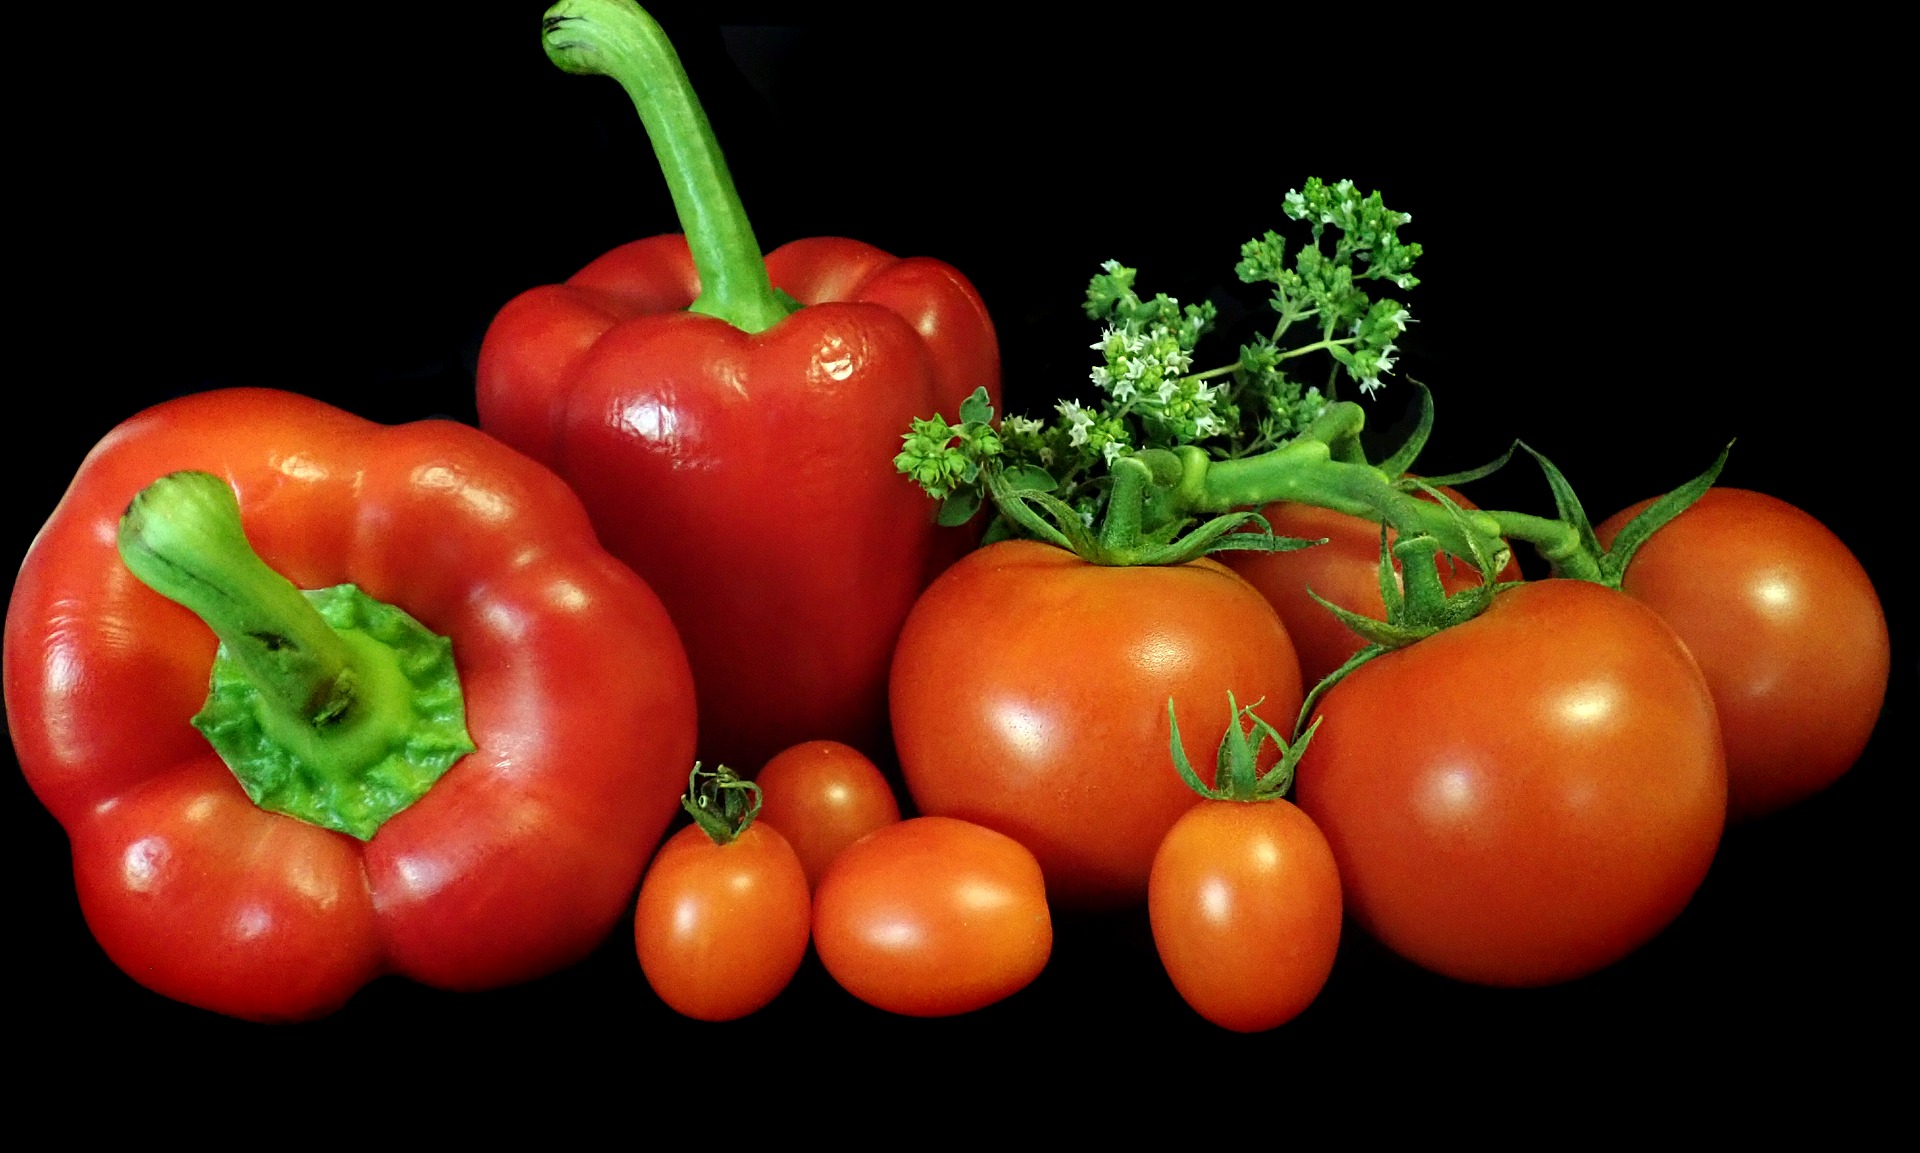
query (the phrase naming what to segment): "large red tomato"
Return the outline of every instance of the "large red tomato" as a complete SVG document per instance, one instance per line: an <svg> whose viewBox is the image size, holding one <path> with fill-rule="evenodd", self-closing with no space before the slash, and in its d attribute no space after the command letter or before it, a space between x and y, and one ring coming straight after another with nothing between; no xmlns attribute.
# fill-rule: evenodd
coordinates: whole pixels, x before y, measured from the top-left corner
<svg viewBox="0 0 1920 1153"><path fill-rule="evenodd" d="M1155 851L1172 824L1197 801L1169 760L1168 699L1176 700L1187 757L1208 777L1226 724L1229 691L1284 730L1303 699L1294 651L1274 611L1253 588L1210 559L1179 566L1101 567L1050 545L1008 540L971 553L930 586L908 618L892 668L891 713L903 773L920 812L970 820L1012 836L1035 854L1045 872L1049 900L1056 906L1109 906L1142 900Z"/></svg>
<svg viewBox="0 0 1920 1153"><path fill-rule="evenodd" d="M1728 762L1730 816L1737 820L1779 810L1830 785L1859 758L1879 716L1890 673L1890 645L1885 617L1872 583L1855 557L1836 536L1808 514L1771 496L1744 490L1715 488L1643 543L1625 571L1622 590L1653 608L1678 633L1702 669L1718 709ZM1612 516L1595 530L1606 545L1650 500Z"/></svg>
<svg viewBox="0 0 1920 1153"><path fill-rule="evenodd" d="M1595 583L1551 579L1501 593L1485 614L1360 667L1326 695L1318 707L1322 722L1298 768L1295 799L1327 836L1338 862L1349 911L1379 940L1417 964L1457 978L1498 985L1543 985L1593 972L1629 954L1677 916L1703 878L1719 844L1726 808L1726 774L1711 697L1697 667L1676 635L1646 606Z"/></svg>
<svg viewBox="0 0 1920 1153"><path fill-rule="evenodd" d="M1313 540L1326 539L1326 544L1290 552L1231 551L1221 554L1225 563L1261 591L1281 617L1298 654L1305 683L1314 686L1359 651L1366 642L1310 596L1308 590L1345 609L1377 619L1385 618L1385 606L1379 590L1380 524L1363 518L1309 505L1282 502L1267 505L1262 511L1277 535ZM1481 577L1473 565L1442 554L1438 559L1442 585L1451 593L1480 583ZM1518 565L1511 558L1500 574L1502 581L1522 578ZM1441 490L1466 509L1477 507L1449 488Z"/></svg>

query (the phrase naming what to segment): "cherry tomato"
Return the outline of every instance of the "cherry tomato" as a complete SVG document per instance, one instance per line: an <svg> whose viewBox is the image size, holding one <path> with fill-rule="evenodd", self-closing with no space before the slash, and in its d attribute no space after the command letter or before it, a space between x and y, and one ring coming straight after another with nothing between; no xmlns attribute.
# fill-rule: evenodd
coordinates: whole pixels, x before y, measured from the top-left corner
<svg viewBox="0 0 1920 1153"><path fill-rule="evenodd" d="M1381 545L1379 524L1363 518L1303 504L1274 503L1261 510L1276 534L1304 539L1327 539L1325 544L1293 552L1267 553L1232 551L1219 554L1225 563L1260 591L1279 613L1299 657L1303 682L1309 686L1317 684L1364 647L1365 642L1309 595L1308 590L1345 609L1382 620L1386 614L1377 576ZM1438 559L1442 583L1449 593L1480 584L1480 574L1473 565L1442 554ZM1511 558L1500 574L1502 581L1521 579L1519 566ZM1477 507L1452 489L1441 489L1467 510Z"/></svg>
<svg viewBox="0 0 1920 1153"><path fill-rule="evenodd" d="M837 741L819 740L796 745L771 758L755 778L763 793L759 819L782 831L800 859L810 887L816 887L830 862L846 847L872 831L900 820L900 811L890 786L877 767L857 749Z"/></svg>
<svg viewBox="0 0 1920 1153"><path fill-rule="evenodd" d="M978 825L943 817L922 817L885 826L846 849L828 870L814 898L815 947L825 968L843 987L864 1002L897 1014L927 1017L964 1013L992 1004L1024 988L1043 970L1052 950L1052 928L1041 869L1031 853L1011 838Z"/></svg>
<svg viewBox="0 0 1920 1153"><path fill-rule="evenodd" d="M970 820L1011 835L1034 853L1045 872L1049 898L1063 907L1111 906L1143 900L1154 853L1174 822L1199 799L1168 767L1168 698L1173 697L1182 716L1213 717L1230 691L1242 702L1261 702L1262 715L1291 718L1303 699L1293 648L1272 609L1253 588L1210 559L1185 565L1127 568L1094 566L1064 550L1032 541L1005 541L968 554L931 586L911 612L896 653L890 686L894 733L908 787L921 812ZM1226 722L1222 717L1181 732L1189 758L1209 778Z"/></svg>
<svg viewBox="0 0 1920 1153"><path fill-rule="evenodd" d="M1710 692L1679 638L1649 608L1614 590L1575 580L1548 580L1505 591L1483 615L1365 664L1328 692L1318 707L1322 722L1297 769L1296 800L1327 836L1339 866L1348 908L1366 929L1402 956L1445 975L1495 985L1538 985L1567 980L1605 967L1651 938L1681 911L1708 870L1725 823L1726 775Z"/></svg>
<svg viewBox="0 0 1920 1153"><path fill-rule="evenodd" d="M1640 546L1624 574L1622 590L1654 609L1678 633L1702 669L1718 709L1728 765L1730 819L1739 820L1777 811L1829 786L1859 758L1879 717L1890 673L1890 640L1881 603L1864 569L1839 538L1806 513L1773 497L1747 490L1715 488ZM1595 531L1606 545L1649 501L1644 501L1604 521Z"/></svg>
<svg viewBox="0 0 1920 1153"><path fill-rule="evenodd" d="M1284 800L1263 801L1206 801L1189 810L1174 826L1156 854L1149 883L1148 907L1155 944L1169 976L1187 1003L1209 1021L1237 1032L1271 1029L1294 1018L1312 1002L1328 980L1336 956L1342 920L1340 877L1327 839L1301 810Z"/></svg>
<svg viewBox="0 0 1920 1153"><path fill-rule="evenodd" d="M717 844L699 826L688 826L661 847L642 884L634 921L638 960L652 988L669 1006L686 1016L709 1021L734 1020L763 1008L787 986L804 958L809 938L810 898L800 861L779 831L757 820L729 843Z"/></svg>

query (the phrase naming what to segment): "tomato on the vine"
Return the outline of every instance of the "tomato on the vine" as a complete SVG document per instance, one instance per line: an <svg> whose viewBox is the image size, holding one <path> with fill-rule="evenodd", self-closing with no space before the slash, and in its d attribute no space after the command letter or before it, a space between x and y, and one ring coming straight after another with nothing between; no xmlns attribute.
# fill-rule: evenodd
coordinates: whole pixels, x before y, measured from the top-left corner
<svg viewBox="0 0 1920 1153"><path fill-rule="evenodd" d="M1309 595L1309 590L1339 607L1380 620L1387 614L1379 587L1378 568L1381 551L1381 526L1374 521L1306 504L1279 501L1261 509L1276 535L1327 542L1311 548L1286 552L1233 551L1221 554L1223 561L1262 593L1280 616L1298 654L1304 684L1316 685L1360 650L1367 643ZM1473 564L1442 555L1438 560L1442 586L1450 593L1481 584L1481 576ZM1502 580L1519 580L1522 572L1511 558L1499 575ZM1440 489L1464 509L1477 506L1450 488ZM1398 538L1389 531L1389 543Z"/></svg>
<svg viewBox="0 0 1920 1153"><path fill-rule="evenodd" d="M1641 544L1624 573L1622 590L1652 608L1677 632L1700 666L1718 709L1727 758L1730 816L1737 821L1782 809L1829 786L1859 758L1878 719L1890 674L1890 640L1881 603L1864 569L1838 537L1806 513L1776 498L1747 490L1715 488ZM1606 545L1650 500L1627 509L1597 526L1596 535Z"/></svg>
<svg viewBox="0 0 1920 1153"><path fill-rule="evenodd" d="M755 778L763 793L759 819L780 830L798 855L810 886L817 886L828 865L849 845L879 828L900 821L901 813L890 786L875 764L853 746L832 740L815 740L787 748L768 761Z"/></svg>
<svg viewBox="0 0 1920 1153"><path fill-rule="evenodd" d="M885 826L846 849L827 871L814 898L815 945L824 967L842 986L859 999L886 1011L913 1016L947 1016L986 1007L1024 988L1042 971L1052 951L1052 927L1042 874L1032 854L1013 839L978 825L943 817L922 817Z"/></svg>
<svg viewBox="0 0 1920 1153"><path fill-rule="evenodd" d="M808 886L798 857L778 830L757 820L729 842L719 845L697 824L681 830L661 847L642 884L635 916L636 951L645 977L662 1000L681 1014L700 1020L725 1021L749 1015L772 1001L790 982L804 958L809 938L811 907Z"/></svg>
<svg viewBox="0 0 1920 1153"><path fill-rule="evenodd" d="M1142 900L1155 851L1173 823L1199 799L1167 768L1169 696L1185 715L1212 718L1229 692L1276 717L1293 717L1302 699L1297 660L1276 614L1251 586L1211 559L1170 566L1110 567L1091 564L1065 550L1026 539L993 544L961 559L928 589L907 619L892 669L891 704L895 738L908 787L921 812L970 820L1010 835L1031 850L1045 872L1050 899L1062 906L1109 906ZM1182 741L1193 763L1211 769L1224 721L1196 722Z"/></svg>
<svg viewBox="0 0 1920 1153"><path fill-rule="evenodd" d="M1317 708L1322 721L1298 768L1295 799L1327 836L1339 866L1348 908L1367 930L1402 956L1445 975L1496 985L1538 985L1571 979L1615 962L1655 935L1682 910L1702 880L1717 849L1726 813L1726 772L1709 688L1679 639L1647 606L1597 583L1550 579L1502 592L1482 615L1363 665L1328 692Z"/></svg>
<svg viewBox="0 0 1920 1153"><path fill-rule="evenodd" d="M1188 1004L1209 1021L1235 1031L1250 1032L1273 1028L1294 1018L1314 1000L1327 981L1335 961L1342 920L1340 877L1329 844L1310 818L1292 803L1276 799L1260 801L1207 800L1191 809L1175 824L1156 854L1149 882L1148 909L1158 954L1171 980Z"/></svg>

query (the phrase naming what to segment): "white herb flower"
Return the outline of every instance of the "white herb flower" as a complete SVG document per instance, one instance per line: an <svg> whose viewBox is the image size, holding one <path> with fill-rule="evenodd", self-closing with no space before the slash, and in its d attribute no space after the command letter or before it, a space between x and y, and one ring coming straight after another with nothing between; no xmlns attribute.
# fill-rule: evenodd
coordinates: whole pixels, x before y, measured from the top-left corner
<svg viewBox="0 0 1920 1153"><path fill-rule="evenodd" d="M1073 446L1082 446L1087 444L1090 430L1094 422L1094 416L1075 401L1062 401L1057 406L1057 410L1068 423L1069 443Z"/></svg>

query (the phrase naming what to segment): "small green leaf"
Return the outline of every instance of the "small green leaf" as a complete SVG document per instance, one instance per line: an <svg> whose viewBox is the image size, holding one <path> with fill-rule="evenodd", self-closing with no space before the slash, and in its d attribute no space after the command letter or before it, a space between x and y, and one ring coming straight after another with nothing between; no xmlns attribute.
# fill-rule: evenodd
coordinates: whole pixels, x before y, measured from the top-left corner
<svg viewBox="0 0 1920 1153"><path fill-rule="evenodd" d="M1058 482L1047 470L1037 465L1013 465L1000 473L1001 483L1010 491L1035 491L1052 492L1057 488Z"/></svg>
<svg viewBox="0 0 1920 1153"><path fill-rule="evenodd" d="M1600 552L1588 517L1569 483L1561 472L1547 458L1523 442L1517 442L1519 446L1533 456L1542 469L1555 498L1559 518L1575 529L1583 546L1592 556L1598 556Z"/></svg>
<svg viewBox="0 0 1920 1153"><path fill-rule="evenodd" d="M1599 558L1603 583L1617 588L1633 556L1646 540L1701 498L1715 483L1729 456L1732 446L1731 441L1706 471L1655 501L1625 525L1616 536L1611 549Z"/></svg>
<svg viewBox="0 0 1920 1153"><path fill-rule="evenodd" d="M1448 474L1428 476L1421 478L1427 485L1438 486L1458 487L1493 474L1508 463L1518 442L1515 446L1511 446L1496 459L1476 468ZM1410 489L1412 484L1401 484L1403 490Z"/></svg>
<svg viewBox="0 0 1920 1153"><path fill-rule="evenodd" d="M1384 649L1403 648L1433 633L1432 628L1406 627L1386 622L1347 609L1326 600L1309 588L1308 595L1333 614L1352 631L1371 644Z"/></svg>
<svg viewBox="0 0 1920 1153"><path fill-rule="evenodd" d="M1428 441L1434 421L1434 403L1430 389L1424 383L1408 378L1418 391L1420 410L1416 426L1409 436L1393 454L1377 467L1388 477L1396 480L1410 468Z"/></svg>
<svg viewBox="0 0 1920 1153"><path fill-rule="evenodd" d="M942 502L937 517L937 523L944 527L956 527L964 524L974 516L983 501L978 489L969 488L955 491Z"/></svg>
<svg viewBox="0 0 1920 1153"><path fill-rule="evenodd" d="M1169 695L1168 704L1168 712L1170 728L1170 754L1177 770L1190 788L1200 795L1210 797L1214 794L1198 777L1185 753L1177 723L1173 698Z"/></svg>
<svg viewBox="0 0 1920 1153"><path fill-rule="evenodd" d="M991 423L994 412L986 387L978 387L960 406L960 416L963 423Z"/></svg>

